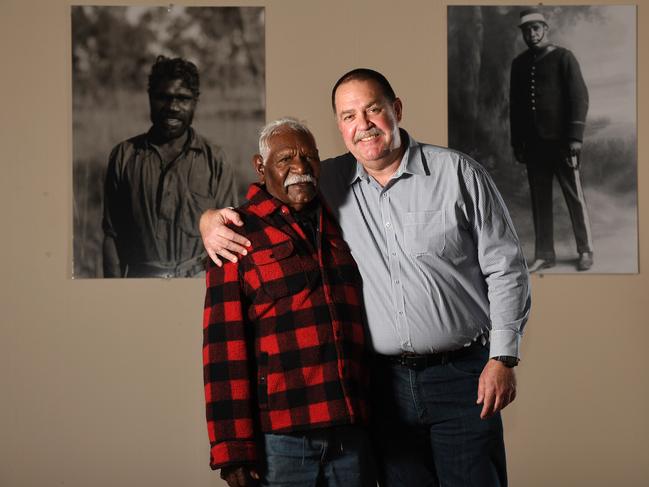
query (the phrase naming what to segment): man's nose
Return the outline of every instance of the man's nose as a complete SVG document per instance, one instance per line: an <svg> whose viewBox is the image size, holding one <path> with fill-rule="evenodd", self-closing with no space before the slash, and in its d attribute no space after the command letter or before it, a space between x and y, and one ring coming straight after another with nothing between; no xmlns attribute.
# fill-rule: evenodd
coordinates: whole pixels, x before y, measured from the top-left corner
<svg viewBox="0 0 649 487"><path fill-rule="evenodd" d="M370 128L373 124L366 112L362 111L359 117L360 125L359 129L360 128L364 130Z"/></svg>
<svg viewBox="0 0 649 487"><path fill-rule="evenodd" d="M170 97L167 101L167 108L168 110L173 112L177 112L181 111L181 102L178 98L174 97Z"/></svg>
<svg viewBox="0 0 649 487"><path fill-rule="evenodd" d="M297 156L292 160L291 171L295 173L304 174L311 174L311 166L306 156Z"/></svg>

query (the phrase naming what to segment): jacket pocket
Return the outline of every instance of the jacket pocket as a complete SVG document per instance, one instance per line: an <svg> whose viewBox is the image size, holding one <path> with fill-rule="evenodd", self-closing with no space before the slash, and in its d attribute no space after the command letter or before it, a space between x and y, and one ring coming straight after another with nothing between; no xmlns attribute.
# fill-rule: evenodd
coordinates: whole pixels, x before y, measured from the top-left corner
<svg viewBox="0 0 649 487"><path fill-rule="evenodd" d="M263 289L271 298L276 299L296 294L307 287L307 279L301 258L296 252L292 241L288 240L272 246L254 251L250 256Z"/></svg>

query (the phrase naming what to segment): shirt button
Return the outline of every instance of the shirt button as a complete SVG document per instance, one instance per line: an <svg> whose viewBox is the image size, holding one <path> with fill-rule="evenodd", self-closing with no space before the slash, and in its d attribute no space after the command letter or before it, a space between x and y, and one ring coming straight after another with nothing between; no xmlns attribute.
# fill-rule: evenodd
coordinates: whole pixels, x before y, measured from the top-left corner
<svg viewBox="0 0 649 487"><path fill-rule="evenodd" d="M395 280L394 283L398 285L400 281L399 280Z"/></svg>
<svg viewBox="0 0 649 487"><path fill-rule="evenodd" d="M399 311L398 315L399 313L399 315L403 315L403 311Z"/></svg>
<svg viewBox="0 0 649 487"><path fill-rule="evenodd" d="M385 225L386 228L390 228L391 227L391 223L390 222L386 222Z"/></svg>
<svg viewBox="0 0 649 487"><path fill-rule="evenodd" d="M396 252L392 252L391 255L392 256L396 256Z"/></svg>

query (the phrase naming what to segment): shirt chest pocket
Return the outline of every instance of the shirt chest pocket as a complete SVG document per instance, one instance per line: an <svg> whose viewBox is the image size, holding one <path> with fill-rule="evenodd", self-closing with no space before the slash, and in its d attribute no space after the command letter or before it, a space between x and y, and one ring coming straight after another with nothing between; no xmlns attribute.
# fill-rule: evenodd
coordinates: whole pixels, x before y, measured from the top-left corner
<svg viewBox="0 0 649 487"><path fill-rule="evenodd" d="M293 243L289 240L270 247L257 250L250 255L262 288L271 298L276 299L296 294L303 290L307 287L307 278L301 258L296 252Z"/></svg>
<svg viewBox="0 0 649 487"><path fill-rule="evenodd" d="M436 254L441 255L445 247L445 214L443 210L426 210L428 211L406 212L404 220L404 246L407 252L414 255L425 254Z"/></svg>

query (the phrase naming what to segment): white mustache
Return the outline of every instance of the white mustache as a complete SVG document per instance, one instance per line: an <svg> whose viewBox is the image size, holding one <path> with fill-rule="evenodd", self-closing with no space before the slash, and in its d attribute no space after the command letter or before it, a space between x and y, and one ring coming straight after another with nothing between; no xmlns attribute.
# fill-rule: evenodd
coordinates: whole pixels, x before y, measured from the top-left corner
<svg viewBox="0 0 649 487"><path fill-rule="evenodd" d="M359 141L364 138L377 135L382 135L383 133L382 131L375 127L369 130L360 132L355 135L354 139L354 143L358 142Z"/></svg>
<svg viewBox="0 0 649 487"><path fill-rule="evenodd" d="M289 175L284 182L284 186L285 188L290 185L304 183L310 183L317 186L317 179L310 174L302 174L304 175L296 174L289 174Z"/></svg>

